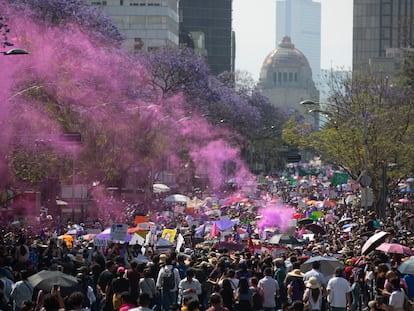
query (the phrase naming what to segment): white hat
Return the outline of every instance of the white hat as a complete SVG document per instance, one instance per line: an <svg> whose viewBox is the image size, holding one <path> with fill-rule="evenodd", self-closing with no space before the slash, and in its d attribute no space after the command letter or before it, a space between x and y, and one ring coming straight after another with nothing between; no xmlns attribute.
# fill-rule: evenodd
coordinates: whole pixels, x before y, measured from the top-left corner
<svg viewBox="0 0 414 311"><path fill-rule="evenodd" d="M307 281L305 285L306 285L306 287L313 289L320 288L320 286L316 277L310 277L308 281Z"/></svg>

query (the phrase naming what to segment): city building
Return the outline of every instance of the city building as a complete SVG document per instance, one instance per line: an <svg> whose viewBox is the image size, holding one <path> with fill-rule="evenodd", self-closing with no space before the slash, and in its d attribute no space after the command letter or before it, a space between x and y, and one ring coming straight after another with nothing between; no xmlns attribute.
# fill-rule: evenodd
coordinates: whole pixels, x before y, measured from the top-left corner
<svg viewBox="0 0 414 311"><path fill-rule="evenodd" d="M179 0L87 0L90 5L99 6L111 19L125 37L124 47L128 50L137 52L141 50L147 51L162 46L173 46L178 47L179 43L179 17L178 10Z"/></svg>
<svg viewBox="0 0 414 311"><path fill-rule="evenodd" d="M205 55L212 72L215 76L225 71L234 71L235 52L234 35L232 31L232 0L180 0L180 44L191 47Z"/></svg>
<svg viewBox="0 0 414 311"><path fill-rule="evenodd" d="M295 44L295 45L306 57L311 67L314 81L319 81L321 62L321 3L311 0L276 0L276 46L285 36L289 36Z"/></svg>
<svg viewBox="0 0 414 311"><path fill-rule="evenodd" d="M319 93L312 78L312 71L306 57L291 41L290 37L285 36L276 49L271 52L265 59L261 69L259 81L259 86L263 94L268 97L272 104L277 107L288 117L293 116L297 117L298 122L305 122L311 124L315 129L318 128L318 114L311 114L299 103L303 100L310 99L318 101L319 97Z"/></svg>
<svg viewBox="0 0 414 311"><path fill-rule="evenodd" d="M414 37L414 26L413 22L414 10L414 0L354 0L353 17L353 70L362 73L382 71L391 76L396 74L401 70L402 52L405 48L412 46Z"/></svg>

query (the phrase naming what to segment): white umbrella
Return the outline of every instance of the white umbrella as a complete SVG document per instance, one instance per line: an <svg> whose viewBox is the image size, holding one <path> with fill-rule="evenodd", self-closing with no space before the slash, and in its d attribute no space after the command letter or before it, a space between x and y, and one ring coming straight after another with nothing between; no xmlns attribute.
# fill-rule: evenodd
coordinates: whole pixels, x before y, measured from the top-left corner
<svg viewBox="0 0 414 311"><path fill-rule="evenodd" d="M314 262L320 262L320 272L325 276L331 275L334 274L336 268L343 268L344 266L345 265L336 258L332 256L316 256L310 258L303 263L300 267L302 272L306 272L311 270Z"/></svg>
<svg viewBox="0 0 414 311"><path fill-rule="evenodd" d="M172 194L174 195L167 196L164 200L165 202L172 203L187 203L187 199L188 200L190 199L186 196L181 194Z"/></svg>
<svg viewBox="0 0 414 311"><path fill-rule="evenodd" d="M162 193L167 192L171 190L167 185L159 183L155 183L157 184L153 184L153 192L156 193Z"/></svg>

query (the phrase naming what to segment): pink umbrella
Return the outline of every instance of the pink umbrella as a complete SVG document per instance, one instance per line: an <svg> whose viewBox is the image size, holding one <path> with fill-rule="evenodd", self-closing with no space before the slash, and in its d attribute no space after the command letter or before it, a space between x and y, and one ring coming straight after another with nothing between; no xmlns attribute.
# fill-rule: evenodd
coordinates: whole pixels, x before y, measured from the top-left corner
<svg viewBox="0 0 414 311"><path fill-rule="evenodd" d="M414 253L409 247L396 243L385 243L385 242L375 248L377 249L376 250L382 251L386 253L393 253L400 254L413 255Z"/></svg>

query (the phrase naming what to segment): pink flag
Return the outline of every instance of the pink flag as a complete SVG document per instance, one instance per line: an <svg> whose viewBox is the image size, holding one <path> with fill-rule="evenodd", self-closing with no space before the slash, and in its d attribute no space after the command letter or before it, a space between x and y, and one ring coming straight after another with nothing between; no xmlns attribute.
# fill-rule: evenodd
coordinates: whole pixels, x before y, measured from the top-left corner
<svg viewBox="0 0 414 311"><path fill-rule="evenodd" d="M303 225L299 232L297 233L298 237L302 238L303 236L306 232L305 226L304 228Z"/></svg>
<svg viewBox="0 0 414 311"><path fill-rule="evenodd" d="M210 236L211 237L215 237L219 234L219 230L217 225L216 222L214 222L211 229Z"/></svg>

